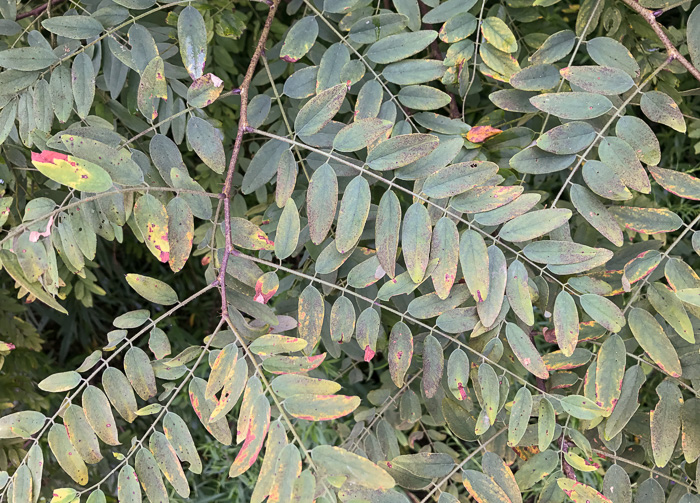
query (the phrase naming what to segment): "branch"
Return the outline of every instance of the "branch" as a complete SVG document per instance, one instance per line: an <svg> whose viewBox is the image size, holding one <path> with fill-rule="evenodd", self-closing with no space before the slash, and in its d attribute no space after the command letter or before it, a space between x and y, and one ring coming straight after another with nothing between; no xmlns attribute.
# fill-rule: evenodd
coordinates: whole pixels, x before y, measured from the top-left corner
<svg viewBox="0 0 700 503"><path fill-rule="evenodd" d="M41 14L50 6L55 6L61 4L67 0L50 0L49 2L30 11L17 15L15 20L18 21L25 18L37 16Z"/></svg>
<svg viewBox="0 0 700 503"><path fill-rule="evenodd" d="M635 0L621 0L628 6L644 18L657 35L665 47L670 58L677 60L700 82L700 71L678 51L664 31L663 26L659 24L653 11L649 10L642 6Z"/></svg>
<svg viewBox="0 0 700 503"><path fill-rule="evenodd" d="M264 49L267 38L280 0L273 0L258 42L240 88L241 101L238 128L231 158L227 170L226 179L221 193L224 201L225 250L220 268L218 278L222 302L222 314L223 318L228 318L228 310L226 292L225 277L229 255L233 250L230 217L230 203L233 175L242 144L243 135L250 130L247 119L248 99L249 88L258 62Z"/></svg>

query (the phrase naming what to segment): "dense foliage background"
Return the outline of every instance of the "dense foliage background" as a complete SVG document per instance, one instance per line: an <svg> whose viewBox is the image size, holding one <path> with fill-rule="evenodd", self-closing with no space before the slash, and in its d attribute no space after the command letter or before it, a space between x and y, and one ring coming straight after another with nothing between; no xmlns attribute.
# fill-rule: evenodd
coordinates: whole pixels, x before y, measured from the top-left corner
<svg viewBox="0 0 700 503"><path fill-rule="evenodd" d="M405 0L179 1L127 0L0 2L0 502L201 501L342 502L697 502L700 448L699 397L700 255L700 158L700 8L697 1L636 0Z"/></svg>

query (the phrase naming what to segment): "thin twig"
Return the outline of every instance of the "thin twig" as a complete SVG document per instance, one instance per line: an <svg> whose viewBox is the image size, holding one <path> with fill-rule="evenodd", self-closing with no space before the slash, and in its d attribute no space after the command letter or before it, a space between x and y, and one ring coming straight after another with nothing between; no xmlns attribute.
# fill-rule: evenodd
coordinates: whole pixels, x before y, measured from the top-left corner
<svg viewBox="0 0 700 503"><path fill-rule="evenodd" d="M259 39L240 88L240 95L241 99L239 120L237 132L232 154L228 167L222 194L224 206L225 250L218 275L222 302L222 317L228 317L228 311L225 278L229 255L233 249L230 216L230 205L233 177L241 147L244 134L250 131L247 118L249 88L258 62L264 50L266 41L280 0L273 0L271 5Z"/></svg>
<svg viewBox="0 0 700 503"><path fill-rule="evenodd" d="M635 0L621 0L629 7L643 17L657 35L667 51L669 57L678 61L700 82L700 71L678 51L664 31L664 27L657 21L654 11L649 10L642 6Z"/></svg>

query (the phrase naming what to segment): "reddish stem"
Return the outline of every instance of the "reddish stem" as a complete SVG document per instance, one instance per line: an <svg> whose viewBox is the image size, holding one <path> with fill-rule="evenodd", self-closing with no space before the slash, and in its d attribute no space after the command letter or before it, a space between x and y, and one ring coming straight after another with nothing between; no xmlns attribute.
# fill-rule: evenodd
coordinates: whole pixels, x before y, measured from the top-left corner
<svg viewBox="0 0 700 503"><path fill-rule="evenodd" d="M258 62L264 50L265 44L280 0L273 0L265 22L257 45L248 67L240 88L241 103L240 108L240 114L237 132L232 154L227 170L224 186L221 193L224 201L225 252L220 267L218 279L222 302L222 316L228 318L228 310L225 277L229 256L233 250L230 216L230 202L233 176L242 144L243 135L250 130L247 119L248 97L249 88Z"/></svg>
<svg viewBox="0 0 700 503"><path fill-rule="evenodd" d="M16 15L16 21L29 17L34 17L39 15L43 13L49 6L49 5L54 6L59 5L67 0L51 0L51 1L30 11Z"/></svg>
<svg viewBox="0 0 700 503"><path fill-rule="evenodd" d="M621 0L627 5L645 19L664 45L668 53L669 57L678 61L700 82L700 70L684 57L676 48L665 33L663 26L659 24L656 18L659 14L646 8L639 4L637 0Z"/></svg>

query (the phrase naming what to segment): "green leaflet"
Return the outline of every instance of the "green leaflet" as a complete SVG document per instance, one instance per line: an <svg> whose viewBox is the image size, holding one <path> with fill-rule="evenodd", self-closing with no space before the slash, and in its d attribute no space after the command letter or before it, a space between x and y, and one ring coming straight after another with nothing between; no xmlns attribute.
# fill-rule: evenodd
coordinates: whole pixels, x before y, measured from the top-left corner
<svg viewBox="0 0 700 503"><path fill-rule="evenodd" d="M352 152L363 149L379 140L391 130L392 124L391 122L377 118L369 118L358 120L346 126L338 132L333 141L333 149L343 152Z"/></svg>
<svg viewBox="0 0 700 503"><path fill-rule="evenodd" d="M297 247L300 230L300 220L298 211L295 203L293 199L289 198L286 202L278 223L274 246L275 254L280 260L282 260L292 255Z"/></svg>
<svg viewBox="0 0 700 503"><path fill-rule="evenodd" d="M354 42L364 44L370 44L382 38L400 32L410 21L411 25L411 29L418 29L414 27L416 21L419 28L420 24L420 14L417 4L413 5L407 1L402 2L397 2L395 5L399 13L384 13L373 16L364 17L351 26L349 38Z"/></svg>
<svg viewBox="0 0 700 503"><path fill-rule="evenodd" d="M604 96L591 93L581 92L564 92L562 93L546 93L530 98L530 103L539 110L563 119L578 120L592 119L600 116L609 111L612 107L611 101Z"/></svg>
<svg viewBox="0 0 700 503"><path fill-rule="evenodd" d="M667 286L660 282L656 282L649 285L647 289L647 298L654 308L674 329L681 337L691 343L695 343L695 337L693 331L691 322L684 307L682 302L674 292Z"/></svg>
<svg viewBox="0 0 700 503"><path fill-rule="evenodd" d="M487 17L481 24L481 29L484 39L499 50L504 52L511 53L515 52L518 47L515 36L505 23L500 18L494 17Z"/></svg>
<svg viewBox="0 0 700 503"><path fill-rule="evenodd" d="M617 246L622 246L623 242L623 234L619 225L607 209L589 190L582 186L577 184L572 184L570 192L571 201L581 216L586 219L589 223L612 243Z"/></svg>
<svg viewBox="0 0 700 503"><path fill-rule="evenodd" d="M418 32L403 33L389 36L373 44L367 52L367 57L372 61L376 63L386 64L402 60L421 51L437 38L438 33L432 30L416 31Z"/></svg>
<svg viewBox="0 0 700 503"><path fill-rule="evenodd" d="M615 503L619 502L632 501L632 490L629 477L622 467L618 465L612 465L607 470L603 482L603 492L605 496Z"/></svg>
<svg viewBox="0 0 700 503"><path fill-rule="evenodd" d="M562 69L560 74L571 83L584 91L607 95L617 95L623 93L631 88L634 84L633 79L626 73L622 70L614 67L604 66L571 66Z"/></svg>
<svg viewBox="0 0 700 503"><path fill-rule="evenodd" d="M405 375L411 362L413 354L413 337L409 328L404 322L398 322L392 328L389 338L388 358L390 371L393 382L398 388L403 385Z"/></svg>
<svg viewBox="0 0 700 503"><path fill-rule="evenodd" d="M510 221L503 225L499 234L500 237L506 240L514 242L518 242L530 240L548 233L564 224L571 218L572 214L570 210L564 209L545 209L543 210L538 210L527 213Z"/></svg>
<svg viewBox="0 0 700 503"><path fill-rule="evenodd" d="M428 478L437 477L443 477L449 474L455 463L449 455L437 453L420 453L416 454L395 456L391 461L392 467L395 466L412 474L418 477Z"/></svg>
<svg viewBox="0 0 700 503"><path fill-rule="evenodd" d="M164 501L168 499L168 494L155 458L150 451L143 447L136 453L134 468L139 481L149 501Z"/></svg>
<svg viewBox="0 0 700 503"><path fill-rule="evenodd" d="M356 409L360 404L360 398L356 397L337 395L326 395L300 394L293 395L284 401L285 410L294 417L314 421L324 421L336 419L346 416Z"/></svg>
<svg viewBox="0 0 700 503"><path fill-rule="evenodd" d="M145 276L134 274L127 274L126 279L129 284L139 295L152 302L163 305L171 305L178 302L178 298L176 292L167 284L153 278L149 278Z"/></svg>
<svg viewBox="0 0 700 503"><path fill-rule="evenodd" d="M582 150L589 146L594 140L597 134L594 128L588 123L579 121L572 121L551 129L539 137L537 141L538 147L545 151L560 155L573 154Z"/></svg>
<svg viewBox="0 0 700 503"><path fill-rule="evenodd" d="M193 117L188 120L187 127L187 138L190 144L202 161L214 171L217 173L223 173L226 167L226 158L221 140L218 131L208 122L197 117Z"/></svg>
<svg viewBox="0 0 700 503"><path fill-rule="evenodd" d="M95 94L95 80L96 78L92 62L84 51L74 58L71 70L72 93L77 113L82 119L86 118L89 113Z"/></svg>
<svg viewBox="0 0 700 503"><path fill-rule="evenodd" d="M49 429L48 439L49 447L62 469L77 483L82 486L86 485L88 481L88 473L86 465L71 443L64 425L56 423Z"/></svg>
<svg viewBox="0 0 700 503"><path fill-rule="evenodd" d="M308 342L306 348L309 354L319 340L323 324L324 314L324 300L322 296L314 286L308 285L302 292L299 298L298 309L298 324L299 336Z"/></svg>
<svg viewBox="0 0 700 503"><path fill-rule="evenodd" d="M525 434L532 410L533 401L531 393L526 386L522 386L517 392L510 412L510 416L508 426L508 445L512 447L518 444Z"/></svg>
<svg viewBox="0 0 700 503"><path fill-rule="evenodd" d="M403 87L398 94L398 98L401 104L412 109L423 110L435 110L450 104L451 98L447 93L433 87L422 85L414 85Z"/></svg>
<svg viewBox="0 0 700 503"><path fill-rule="evenodd" d="M42 413L34 411L19 411L0 418L0 438L28 437L38 432L45 422L45 417Z"/></svg>
<svg viewBox="0 0 700 503"><path fill-rule="evenodd" d="M126 354L124 358L124 371L129 381L136 392L144 401L156 395L157 391L155 377L150 360L145 352L137 347L132 347Z"/></svg>
<svg viewBox="0 0 700 503"><path fill-rule="evenodd" d="M540 400L538 419L538 448L542 451L546 450L549 445L552 441L555 433L556 415L553 406L546 396Z"/></svg>
<svg viewBox="0 0 700 503"><path fill-rule="evenodd" d="M608 330L612 332L619 332L626 324L622 311L611 301L599 295L593 294L586 294L580 297L580 302L583 309L589 316Z"/></svg>
<svg viewBox="0 0 700 503"><path fill-rule="evenodd" d="M531 327L534 323L534 313L532 305L532 300L528 283L528 273L524 265L520 261L516 259L508 266L506 289L506 295L511 308L521 321Z"/></svg>
<svg viewBox="0 0 700 503"><path fill-rule="evenodd" d="M650 186L648 177L631 146L621 139L614 137L605 137L601 141L598 147L598 152L600 160L617 174L622 182L627 186L642 193L650 193Z"/></svg>
<svg viewBox="0 0 700 503"><path fill-rule="evenodd" d="M664 371L674 377L680 377L682 373L682 368L675 349L664 332L661 326L650 313L639 308L633 308L629 313L628 317L630 328L635 338L639 344L654 362Z"/></svg>
<svg viewBox="0 0 700 503"><path fill-rule="evenodd" d="M388 140L381 143L370 152L367 157L367 163L370 168L379 171L386 171L391 170L405 166L426 156L438 147L439 142L438 138L432 135L415 133L395 136Z"/></svg>
<svg viewBox="0 0 700 503"><path fill-rule="evenodd" d="M506 262L505 257L502 251L494 245L487 248L488 260L488 291L484 299L477 303L477 312L480 320L484 327L492 327L500 315L504 299L507 275Z"/></svg>
<svg viewBox="0 0 700 503"><path fill-rule="evenodd" d="M289 62L296 62L307 54L313 45L318 35L319 29L317 21L315 16L307 16L293 24L286 36L280 54L280 58Z"/></svg>
<svg viewBox="0 0 700 503"><path fill-rule="evenodd" d="M399 233L402 215L400 203L395 193L388 189L383 195L379 204L375 225L375 243L377 251L377 257L382 267L392 279L395 275L396 254L398 249Z"/></svg>
<svg viewBox="0 0 700 503"><path fill-rule="evenodd" d="M605 413L603 409L587 397L576 395L570 395L560 399L560 403L565 412L576 418L584 420L594 420Z"/></svg>
<svg viewBox="0 0 700 503"><path fill-rule="evenodd" d="M145 180L140 167L133 159L131 153L125 149L116 149L100 141L74 134L65 134L60 136L60 140L67 150L73 155L97 165L104 169L116 183L124 185L139 185Z"/></svg>
<svg viewBox="0 0 700 503"><path fill-rule="evenodd" d="M483 302L488 297L490 276L489 273L489 257L486 245L482 236L474 230L467 230L462 235L460 239L460 261L464 278L470 291L476 302Z"/></svg>
<svg viewBox="0 0 700 503"><path fill-rule="evenodd" d="M357 319L356 328L356 337L359 347L364 350L364 361L371 361L376 353L376 344L381 323L379 315L376 310L370 307L362 311Z"/></svg>
<svg viewBox="0 0 700 503"><path fill-rule="evenodd" d="M0 52L0 66L9 69L26 71L41 70L57 62L58 59L52 51L44 47L39 46L35 47L28 47L9 49Z"/></svg>
<svg viewBox="0 0 700 503"><path fill-rule="evenodd" d="M343 296L338 298L333 304L330 315L330 336L333 341L341 343L348 342L352 337L354 331L356 319L355 309L352 303L348 298Z"/></svg>
<svg viewBox="0 0 700 503"><path fill-rule="evenodd" d="M61 392L68 391L76 387L80 382L80 376L77 372L71 371L56 373L42 380L38 385L41 390L48 392Z"/></svg>
<svg viewBox="0 0 700 503"><path fill-rule="evenodd" d="M444 367L444 360L443 349L439 341L434 336L428 336L424 342L423 361L423 376L422 380L423 388L426 397L431 398L436 395L441 384Z"/></svg>
<svg viewBox="0 0 700 503"><path fill-rule="evenodd" d="M432 236L432 228L428 211L425 206L419 203L413 203L406 212L404 219L401 239L405 264L408 272L414 283L419 283L424 279L429 260L431 236Z"/></svg>
<svg viewBox="0 0 700 503"><path fill-rule="evenodd" d="M498 166L494 163L486 161L473 161L473 162L453 164L428 177L424 183L423 188L423 192L431 198L442 198L454 196L461 193L482 185L497 174Z"/></svg>
<svg viewBox="0 0 700 503"><path fill-rule="evenodd" d="M565 356L570 356L574 353L579 337L579 320L578 311L573 297L567 291L563 290L557 295L554 305L553 317L554 321L554 327L557 343Z"/></svg>
<svg viewBox="0 0 700 503"><path fill-rule="evenodd" d="M625 374L626 352L624 343L618 334L612 334L602 345L598 355L596 370L595 390L596 404L605 410L608 416L613 411L620 398L623 386L623 379Z"/></svg>
<svg viewBox="0 0 700 503"><path fill-rule="evenodd" d="M109 445L119 445L118 434L113 414L107 397L102 390L94 386L87 386L82 395L82 406L86 419L90 426L100 438L104 442Z"/></svg>
<svg viewBox="0 0 700 503"><path fill-rule="evenodd" d="M289 147L286 143L276 140L271 140L266 143L257 151L247 169L242 182L241 187L244 194L248 194L253 192L268 183L278 170L285 152L288 152Z"/></svg>
<svg viewBox="0 0 700 503"><path fill-rule="evenodd" d="M472 470L465 470L463 473L463 482L464 486L472 497L477 501L489 502L509 501L508 497L501 487L495 482L494 478L488 476L483 473Z"/></svg>
<svg viewBox="0 0 700 503"><path fill-rule="evenodd" d="M124 464L120 470L118 476L118 500L127 503L137 503L142 501L141 490L139 484L138 478L134 469L128 464Z"/></svg>
<svg viewBox="0 0 700 503"><path fill-rule="evenodd" d="M664 467L672 457L681 427L681 412L683 405L683 397L677 385L669 381L664 381L655 388L660 400L650 415L651 443L655 464L660 467Z"/></svg>
<svg viewBox="0 0 700 503"><path fill-rule="evenodd" d="M542 91L551 89L558 85L560 78L559 70L554 65L548 64L532 64L513 75L510 79L510 84L517 89L527 91Z"/></svg>
<svg viewBox="0 0 700 503"><path fill-rule="evenodd" d="M306 103L299 112L294 123L294 129L299 136L309 136L319 132L323 127L327 125L336 114L340 108L347 92L347 88L345 84L338 84L323 91Z"/></svg>
<svg viewBox="0 0 700 503"><path fill-rule="evenodd" d="M527 335L516 325L512 323L506 323L506 338L513 352L523 366L534 375L543 379L547 379L549 374L543 361L536 348Z"/></svg>
<svg viewBox="0 0 700 503"><path fill-rule="evenodd" d="M352 250L357 243L364 229L366 220L369 213L371 195L369 185L366 179L361 176L357 176L351 181L346 188L341 201L336 230L336 247L341 254Z"/></svg>
<svg viewBox="0 0 700 503"><path fill-rule="evenodd" d="M198 454L189 430L187 426L180 416L170 412L165 415L163 422L163 428L165 435L181 461L185 461L189 463L189 470L195 473L201 473L202 469L202 464Z"/></svg>
<svg viewBox="0 0 700 503"><path fill-rule="evenodd" d="M325 467L325 471L330 475L349 477L353 482L362 486L372 489L389 489L395 486L395 480L385 471L377 465L369 460L339 447L334 447L325 445L321 445L312 449L311 454L315 463Z"/></svg>
<svg viewBox="0 0 700 503"><path fill-rule="evenodd" d="M500 397L499 386L499 379L494 369L487 363L482 363L479 367L477 380L481 394L483 411L486 413L490 425L494 424L499 410Z"/></svg>
<svg viewBox="0 0 700 503"><path fill-rule="evenodd" d="M457 227L455 223L447 217L442 217L436 224L433 230L431 245L430 260L437 259L439 263L432 275L432 282L438 297L444 300L448 297L456 278L459 256L459 235Z"/></svg>
<svg viewBox="0 0 700 503"><path fill-rule="evenodd" d="M149 449L162 473L180 496L184 498L188 497L190 493L190 489L181 466L174 449L164 434L156 431L149 437Z"/></svg>
<svg viewBox="0 0 700 503"><path fill-rule="evenodd" d="M112 405L122 418L131 423L136 417L137 406L134 392L126 376L119 370L113 367L109 367L103 372L102 379L102 383L104 390Z"/></svg>
<svg viewBox="0 0 700 503"><path fill-rule="evenodd" d="M613 67L620 69L624 71L633 78L639 77L640 71L640 67L628 49L618 41L609 37L597 37L586 42L586 49L590 57L599 65Z"/></svg>
<svg viewBox="0 0 700 503"><path fill-rule="evenodd" d="M511 157L509 162L511 167L521 173L530 174L545 174L560 171L570 166L576 159L576 155L564 155L554 154L545 151L535 146L524 149Z"/></svg>
<svg viewBox="0 0 700 503"><path fill-rule="evenodd" d="M450 355L447 365L447 382L452 395L458 400L462 401L468 399L468 387L470 364L467 354L461 349L455 349Z"/></svg>
<svg viewBox="0 0 700 503"><path fill-rule="evenodd" d="M189 5L179 13L177 27L180 44L180 54L184 65L193 80L202 77L203 73L203 69L206 63L207 43L207 32L204 19L197 9Z"/></svg>
<svg viewBox="0 0 700 503"><path fill-rule="evenodd" d="M659 91L650 91L642 94L640 102L642 111L649 120L663 124L670 127L678 132L685 133L686 127L684 118L677 105L669 95Z"/></svg>
<svg viewBox="0 0 700 503"><path fill-rule="evenodd" d="M691 59L696 68L700 65L700 32L698 29L698 21L700 18L700 11L696 6L688 19L686 37L687 35L687 44Z"/></svg>
<svg viewBox="0 0 700 503"><path fill-rule="evenodd" d="M320 244L325 238L335 218L338 194L338 183L336 174L332 167L326 163L316 170L309 183L309 187L307 197L307 214L309 222L309 229L311 241L315 244Z"/></svg>
<svg viewBox="0 0 700 503"><path fill-rule="evenodd" d="M648 165L653 166L659 163L661 159L661 155L659 141L653 131L642 119L632 116L622 116L617 122L615 130L616 135L633 147L639 159Z"/></svg>
<svg viewBox="0 0 700 503"><path fill-rule="evenodd" d="M100 452L98 438L88 422L85 414L82 408L76 405L72 405L67 408L63 418L65 427L71 440L81 458L88 464L94 464L104 459Z"/></svg>
<svg viewBox="0 0 700 503"><path fill-rule="evenodd" d="M589 246L583 245L569 241L558 241L551 239L547 241L536 241L529 244L522 250L526 257L534 262L553 265L565 265L576 264L590 260L597 255L597 250Z"/></svg>

